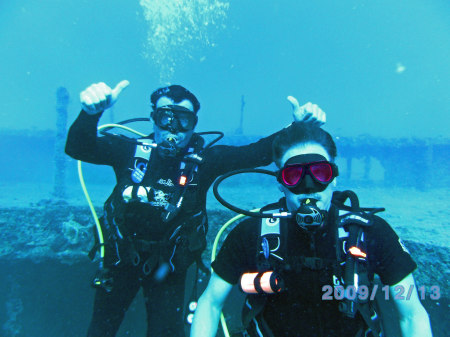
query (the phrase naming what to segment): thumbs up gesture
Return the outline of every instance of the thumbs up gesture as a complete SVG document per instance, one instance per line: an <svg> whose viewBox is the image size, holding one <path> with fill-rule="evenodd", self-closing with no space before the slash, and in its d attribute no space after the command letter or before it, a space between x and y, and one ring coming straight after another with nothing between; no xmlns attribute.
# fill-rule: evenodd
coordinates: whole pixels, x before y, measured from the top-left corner
<svg viewBox="0 0 450 337"><path fill-rule="evenodd" d="M324 111L317 105L309 102L304 105L300 106L296 98L292 96L288 96L287 99L291 104L293 111L293 117L295 122L301 122L317 124L319 126L325 124L326 120L326 115Z"/></svg>
<svg viewBox="0 0 450 337"><path fill-rule="evenodd" d="M83 110L88 114L93 115L102 112L107 109L114 105L117 100L120 93L129 85L129 81L123 80L116 85L112 90L109 86L102 82L93 84L80 93L80 99Z"/></svg>

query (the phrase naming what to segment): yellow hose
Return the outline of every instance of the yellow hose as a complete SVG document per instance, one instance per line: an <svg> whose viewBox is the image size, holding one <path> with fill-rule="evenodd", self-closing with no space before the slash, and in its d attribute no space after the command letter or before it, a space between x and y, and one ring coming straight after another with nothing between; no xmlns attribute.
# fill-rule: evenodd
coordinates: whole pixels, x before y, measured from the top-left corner
<svg viewBox="0 0 450 337"><path fill-rule="evenodd" d="M100 256L103 261L104 255L104 240L102 231L98 216L96 212L88 192L86 186L83 175L81 162L79 159L77 162L79 180L84 193L86 199L92 214L97 230L100 248ZM105 124L98 127L97 130L99 131L105 128L120 128L133 133L144 138L146 135L133 129L123 125L119 124Z"/></svg>
<svg viewBox="0 0 450 337"><path fill-rule="evenodd" d="M233 223L238 220L246 216L247 215L239 214L238 215L234 217L229 220L223 225L219 231L216 236L212 247L211 258L211 263L215 260L217 247L221 236L226 229ZM224 315L221 313L220 319L222 327L223 332L225 337L229 337L230 336ZM252 212L257 212L261 209L253 209ZM211 268L211 272L213 272L212 266Z"/></svg>

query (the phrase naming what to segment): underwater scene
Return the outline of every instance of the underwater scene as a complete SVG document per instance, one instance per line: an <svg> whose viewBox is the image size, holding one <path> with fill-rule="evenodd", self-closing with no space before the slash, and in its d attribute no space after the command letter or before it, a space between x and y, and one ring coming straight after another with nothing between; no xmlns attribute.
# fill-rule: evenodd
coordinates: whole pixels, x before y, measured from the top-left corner
<svg viewBox="0 0 450 337"><path fill-rule="evenodd" d="M104 110L97 126L106 125L102 136L127 143L137 159L137 138L158 132L161 125L152 109L151 94L158 88L179 84L193 93L201 106L194 120L176 122L183 132L221 132L225 135L213 145L244 146L290 126L296 113L287 97L294 96L301 106L311 101L327 114L322 128L330 134L337 146L335 189L356 191L361 207L385 208L379 214L394 230L417 265L414 289L405 289L404 302L409 300L408 290L416 292L429 317L433 336L449 336L450 326L450 191L450 5L449 1L287 0L272 1L166 0L105 1L101 0L44 0L38 1L0 1L0 96L0 156L0 337L145 336L189 336L190 323L195 314L195 303L208 284L210 273L192 263L180 280L175 295L162 286L170 279L163 271L163 252L157 261L145 260L153 267L137 280L141 281L150 274L161 283L153 291L154 298L138 286L125 284L124 288L137 293L117 310L117 319L104 315L100 324L116 324L117 333L94 332L92 320L96 292L100 285L108 292L108 278L99 273L103 265L101 229L108 227L109 196L115 193L117 167L102 163L92 164L101 159L86 154L79 162L66 147L71 124L78 122L83 103L86 124L96 133L86 107ZM278 201L283 195L274 176L250 171L229 177L219 185L220 196L239 209L253 210ZM206 242L197 252L207 270L228 233L243 220L226 223L238 214L217 201L212 184L205 196L208 221ZM218 327L217 336L244 336L241 315L245 297L237 285L233 287L222 311L227 328ZM392 300L380 289L376 298L385 337L400 336L399 314ZM130 82L105 100L105 109L86 99L86 89L101 81L113 89L124 80ZM172 320L165 314L172 306L181 316L184 333L174 334L171 329ZM167 333L147 332L147 314L163 328ZM181 188L172 206L194 203ZM88 151L81 137L70 145L79 152ZM140 188L129 198L142 198L141 192L143 178L129 184ZM167 201L163 189L154 195L153 205ZM235 159L234 167L254 156L250 152ZM205 143L216 140L216 134L204 134ZM101 154L116 159L114 147ZM262 168L276 173L278 167L273 163ZM120 166L127 172L139 173L136 167ZM171 191L171 180L158 180ZM202 163L195 162L192 173L201 170ZM289 336L303 336L302 331L291 331ZM182 306L175 303L178 295L183 301ZM322 336L336 336L324 330ZM217 171L228 172L218 164ZM78 127L78 136L86 134Z"/></svg>

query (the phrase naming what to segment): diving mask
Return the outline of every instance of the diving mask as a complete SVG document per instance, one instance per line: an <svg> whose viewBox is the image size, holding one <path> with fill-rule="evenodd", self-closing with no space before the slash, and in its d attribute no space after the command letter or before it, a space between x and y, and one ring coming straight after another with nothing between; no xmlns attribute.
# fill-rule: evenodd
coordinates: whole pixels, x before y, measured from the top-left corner
<svg viewBox="0 0 450 337"><path fill-rule="evenodd" d="M339 174L337 166L334 163L330 162L324 157L318 154L306 154L292 157L287 161L282 169L277 172L277 180L294 194L307 194L313 192L320 192L326 189L326 188L333 180Z"/></svg>
<svg viewBox="0 0 450 337"><path fill-rule="evenodd" d="M160 107L153 111L151 116L157 126L162 129L170 131L174 133L183 132L189 131L194 129L197 123L198 119L196 114L190 110L181 106L175 105L168 105L166 106Z"/></svg>

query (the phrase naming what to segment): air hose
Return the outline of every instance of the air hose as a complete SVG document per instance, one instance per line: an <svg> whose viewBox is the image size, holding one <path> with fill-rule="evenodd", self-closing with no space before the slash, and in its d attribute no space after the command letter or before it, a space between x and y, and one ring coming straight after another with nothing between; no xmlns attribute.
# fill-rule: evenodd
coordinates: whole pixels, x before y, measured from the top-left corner
<svg viewBox="0 0 450 337"><path fill-rule="evenodd" d="M90 209L96 226L99 241L101 264L103 261L105 252L104 251L104 241L103 234L97 213L96 212L88 192L86 186L83 175L81 162L79 159L77 163L78 170L78 174L81 186ZM119 124L105 124L98 127L97 130L99 131L106 128L110 129L113 128L120 128L135 134L144 138L146 135L133 129L123 125Z"/></svg>
<svg viewBox="0 0 450 337"><path fill-rule="evenodd" d="M232 224L238 220L244 217L246 217L246 215L242 214L238 214L226 222L221 228L217 234L214 241L212 248L211 257L211 263L215 260L217 247L221 236L226 229ZM221 313L220 319L222 327L223 332L225 337L229 337L230 336L224 315ZM255 210L251 210L251 212L259 212L260 209L253 209ZM212 267L211 268L211 272L213 272Z"/></svg>

